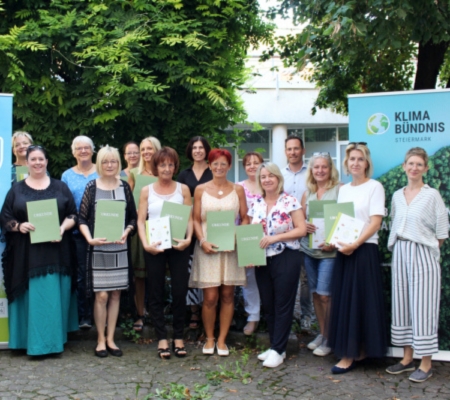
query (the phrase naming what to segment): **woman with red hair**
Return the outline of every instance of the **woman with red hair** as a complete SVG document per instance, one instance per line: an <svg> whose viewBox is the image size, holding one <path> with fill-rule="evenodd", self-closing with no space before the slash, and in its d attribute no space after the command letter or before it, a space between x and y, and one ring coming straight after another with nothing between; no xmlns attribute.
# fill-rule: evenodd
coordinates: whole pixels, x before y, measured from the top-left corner
<svg viewBox="0 0 450 400"><path fill-rule="evenodd" d="M206 342L203 348L203 354L212 355L216 347L218 356L229 356L229 351L225 341L232 321L234 309L234 289L235 285L241 286L246 284L245 268L238 268L236 251L226 252L218 252L216 244L206 241L206 217L208 211L222 211L233 210L235 215L235 221L239 215L242 224L248 224L246 197L243 187L227 180L227 174L231 167L232 157L226 149L213 149L208 156L209 165L214 179L197 187L194 194L194 229L198 241L195 246L193 264L189 283L190 287L203 289L204 299L202 313L203 324L206 332ZM216 345L215 343L214 330L216 315L216 308L220 298L220 330Z"/></svg>

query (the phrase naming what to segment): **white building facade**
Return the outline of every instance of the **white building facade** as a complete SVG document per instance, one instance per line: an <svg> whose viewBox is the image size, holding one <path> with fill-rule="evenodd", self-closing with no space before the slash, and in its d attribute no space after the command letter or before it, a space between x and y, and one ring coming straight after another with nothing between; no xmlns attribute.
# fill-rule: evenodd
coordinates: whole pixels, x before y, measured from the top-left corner
<svg viewBox="0 0 450 400"><path fill-rule="evenodd" d="M275 162L280 168L287 164L284 147L286 137L292 134L302 137L306 150L305 159L306 163L313 152L329 152L339 170L342 182L348 182L348 177L341 173L342 169L341 165L345 154L345 148L348 143L348 117L337 114L329 110L317 109L316 115L311 113L319 91L310 80L311 69L306 69L300 73L283 66L279 58L275 57L263 63L258 60L263 52L259 49L249 54L248 66L253 74L246 88L240 92L248 115L248 121L262 126L263 130L254 133L247 126L236 126L243 130L244 141L239 146L233 167L228 178L237 182L246 179L241 157L244 152L264 149L262 154L265 160ZM297 27L279 28L277 33L281 35L292 34L300 28Z"/></svg>

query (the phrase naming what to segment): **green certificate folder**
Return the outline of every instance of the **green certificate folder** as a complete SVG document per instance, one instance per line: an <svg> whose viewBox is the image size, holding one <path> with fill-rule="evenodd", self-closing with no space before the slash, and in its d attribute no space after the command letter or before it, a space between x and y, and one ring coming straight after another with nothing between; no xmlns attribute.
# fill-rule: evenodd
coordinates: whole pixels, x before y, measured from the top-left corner
<svg viewBox="0 0 450 400"><path fill-rule="evenodd" d="M262 224L252 224L250 225L246 225L236 226L236 237L238 261L238 267L244 267L249 265L262 266L267 266L265 249L260 248L260 242L264 234Z"/></svg>
<svg viewBox="0 0 450 400"><path fill-rule="evenodd" d="M107 240L112 242L120 240L123 234L125 226L125 208L126 204L124 201L106 200L98 200L96 205L94 235L94 238L106 238Z"/></svg>
<svg viewBox="0 0 450 400"><path fill-rule="evenodd" d="M23 180L28 177L29 172L28 167L24 166L16 166L16 178L17 182Z"/></svg>
<svg viewBox="0 0 450 400"><path fill-rule="evenodd" d="M136 206L138 208L140 196L142 188L148 185L157 181L157 177L152 176L140 175L135 175L135 184L133 192L133 194Z"/></svg>
<svg viewBox="0 0 450 400"><path fill-rule="evenodd" d="M348 202L346 203L342 203L330 204L324 205L325 230L325 239L329 236L336 219L337 215L340 213L348 215L354 217L354 202Z"/></svg>
<svg viewBox="0 0 450 400"><path fill-rule="evenodd" d="M324 205L329 204L335 204L338 202L335 200L313 200L308 202L308 212L309 222L316 226L316 232L312 234L309 234L309 248L318 248L316 244L320 244L324 242L323 237L324 239L325 232L322 232L324 225Z"/></svg>
<svg viewBox="0 0 450 400"><path fill-rule="evenodd" d="M50 199L48 200L34 201L25 203L27 204L28 221L35 226L35 231L30 232L31 244L37 243L48 242L56 240L61 240L59 217L56 199Z"/></svg>
<svg viewBox="0 0 450 400"><path fill-rule="evenodd" d="M235 220L234 211L230 210L231 211L211 211L207 212L207 240L208 242L218 246L218 251L231 251L235 249Z"/></svg>
<svg viewBox="0 0 450 400"><path fill-rule="evenodd" d="M191 206L164 201L160 216L161 217L169 216L170 222L171 238L181 239L185 238L188 225L189 218L191 211ZM176 246L178 242L172 240L172 244Z"/></svg>

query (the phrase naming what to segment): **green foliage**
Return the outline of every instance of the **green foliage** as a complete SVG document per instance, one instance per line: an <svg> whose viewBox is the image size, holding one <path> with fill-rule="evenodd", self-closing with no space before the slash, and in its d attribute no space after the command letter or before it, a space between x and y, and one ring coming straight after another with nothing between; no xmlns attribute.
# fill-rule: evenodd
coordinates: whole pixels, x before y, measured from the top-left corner
<svg viewBox="0 0 450 400"><path fill-rule="evenodd" d="M213 386L217 386L223 381L227 382L233 380L237 380L244 384L248 384L252 381L252 377L250 373L244 370L249 358L249 353L244 353L240 361L231 362L220 365L218 370L208 372L206 376Z"/></svg>
<svg viewBox="0 0 450 400"><path fill-rule="evenodd" d="M102 1L54 0L50 2L39 0L6 0L0 12L0 92L14 93L14 128L29 131L37 142L49 148L51 174L57 176L75 162L68 148L73 137L83 134L93 138L97 147L108 143L117 147L130 140L139 140L150 135L157 136L164 145L172 146L182 153L190 137L201 134L208 137L214 146L223 145L226 140L224 129L245 120L246 115L237 90L246 80L245 58L248 47L270 40L270 27L261 21L257 0L142 0L128 1L118 0Z"/></svg>
<svg viewBox="0 0 450 400"><path fill-rule="evenodd" d="M321 88L314 108L331 108L340 113L348 113L347 94L407 90L412 88L412 79L416 73L415 64L419 46L443 44L447 47L450 42L450 0L437 1L431 0L378 0L358 1L308 0L279 0L280 5L268 11L269 16L280 14L286 18L292 15L295 23L305 25L301 33L278 38L277 45L265 54L266 59L278 51L287 65L296 67L300 70L309 65L313 66L312 80ZM436 77L443 62L436 61L436 68L432 72ZM428 59L424 63L430 63L434 60Z"/></svg>
<svg viewBox="0 0 450 400"><path fill-rule="evenodd" d="M139 342L141 338L141 333L132 328L134 323L133 319L127 319L120 324L120 328L122 328L122 332L124 336L135 343Z"/></svg>
<svg viewBox="0 0 450 400"><path fill-rule="evenodd" d="M213 396L209 391L209 385L205 385L195 384L193 392L189 388L182 384L171 383L162 389L156 389L155 393L147 395L143 400L156 399L178 399L183 400L187 399L192 400L204 400L209 399Z"/></svg>
<svg viewBox="0 0 450 400"><path fill-rule="evenodd" d="M441 248L441 297L439 327L439 348L447 350L450 348L450 330L448 326L448 321L450 321L450 241L446 240ZM450 175L449 170L450 146L441 149L429 158L429 170L424 177L424 182L439 191L448 210L450 203ZM384 187L386 196L386 202L390 216L392 198L393 194L398 190L407 184L407 179L401 165L392 169L378 179ZM379 232L379 247L383 264L390 265L392 253L387 248L387 244L390 231L381 229ZM385 298L387 305L387 310L390 316L391 294L391 272L390 268L384 268L383 273L383 277L385 292ZM384 223L389 224L389 218L386 218Z"/></svg>

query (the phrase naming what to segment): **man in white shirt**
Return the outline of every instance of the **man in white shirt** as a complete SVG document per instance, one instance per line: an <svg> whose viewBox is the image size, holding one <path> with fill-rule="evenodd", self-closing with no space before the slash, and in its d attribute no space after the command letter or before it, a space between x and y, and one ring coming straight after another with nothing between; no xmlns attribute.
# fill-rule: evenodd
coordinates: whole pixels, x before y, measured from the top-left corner
<svg viewBox="0 0 450 400"><path fill-rule="evenodd" d="M285 153L288 160L288 165L281 170L285 181L284 186L285 192L297 198L300 204L304 192L306 191L306 177L307 167L303 161L305 150L302 139L296 136L288 136L285 142ZM300 284L297 298L300 297L299 301L301 310L301 325L302 330L310 331L311 323L311 319L313 312L311 298L308 285L306 273L303 260L303 253L300 253L301 271ZM297 318L300 317L300 313L298 309L298 302L296 302L296 307L294 314Z"/></svg>

